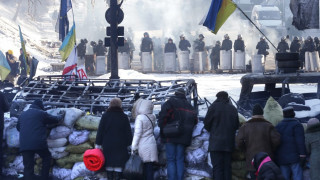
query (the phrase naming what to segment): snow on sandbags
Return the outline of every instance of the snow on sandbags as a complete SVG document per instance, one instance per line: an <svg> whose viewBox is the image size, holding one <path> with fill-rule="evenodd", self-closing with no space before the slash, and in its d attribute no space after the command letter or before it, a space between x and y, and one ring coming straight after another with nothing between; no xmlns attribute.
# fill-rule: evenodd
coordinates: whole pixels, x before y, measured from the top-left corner
<svg viewBox="0 0 320 180"><path fill-rule="evenodd" d="M74 179L78 177L89 176L95 174L91 171L90 171L86 168L84 163L82 162L79 162L75 163L75 164L72 169L71 175L71 179Z"/></svg>
<svg viewBox="0 0 320 180"><path fill-rule="evenodd" d="M97 131L91 131L89 135L89 141L93 144L95 144L97 133Z"/></svg>
<svg viewBox="0 0 320 180"><path fill-rule="evenodd" d="M17 127L13 126L7 129L6 130L6 142L8 146L8 147L13 148L18 148L20 146L19 137L19 131L15 128Z"/></svg>
<svg viewBox="0 0 320 180"><path fill-rule="evenodd" d="M58 126L54 128L50 131L49 139L53 139L53 140L61 138L65 138L69 136L72 132L72 130L66 126Z"/></svg>
<svg viewBox="0 0 320 180"><path fill-rule="evenodd" d="M47 139L48 147L51 148L55 148L64 147L67 143L67 139L65 138L60 138L58 139L53 140L51 139Z"/></svg>
<svg viewBox="0 0 320 180"><path fill-rule="evenodd" d="M305 103L307 104L304 104L308 106L312 109L309 111L299 111L295 112L296 116L296 118L305 118L309 117L310 118L318 116L320 113L320 99L314 99L310 100L306 100Z"/></svg>
<svg viewBox="0 0 320 180"><path fill-rule="evenodd" d="M71 174L72 170L71 169L67 169L55 167L52 170L52 172L53 176L58 178L62 180L71 180Z"/></svg>
<svg viewBox="0 0 320 180"><path fill-rule="evenodd" d="M64 119L64 120L63 124L68 127L71 128L73 127L75 122L82 116L85 115L85 112L81 110L74 108L59 108L55 109L52 109L47 111L49 114L54 115L56 116L62 110L66 112Z"/></svg>
<svg viewBox="0 0 320 180"><path fill-rule="evenodd" d="M272 97L270 97L266 103L265 107L264 108L264 113L263 115L265 119L273 124L273 126L276 126L281 120L282 122L283 116L283 112L282 108L278 102Z"/></svg>
<svg viewBox="0 0 320 180"><path fill-rule="evenodd" d="M65 152L66 148L67 147L61 147L57 148L49 148L49 150L51 154L53 159L59 159L69 155L69 154L66 150Z"/></svg>
<svg viewBox="0 0 320 180"><path fill-rule="evenodd" d="M10 163L9 166L10 169L14 169L15 171L22 172L24 169L23 161L23 157L21 156L17 156L13 162L14 163Z"/></svg>
<svg viewBox="0 0 320 180"><path fill-rule="evenodd" d="M78 121L77 119L76 126L76 128L79 129L84 129L91 130L95 131L98 130L99 122L100 124L101 117L94 116L88 115L89 116L85 116L81 117Z"/></svg>
<svg viewBox="0 0 320 180"><path fill-rule="evenodd" d="M87 141L88 141L89 137L89 134L90 132L86 130L83 130L79 131L74 131L70 134L69 139L69 143L73 145L78 145L83 143Z"/></svg>
<svg viewBox="0 0 320 180"><path fill-rule="evenodd" d="M79 154L84 153L87 149L91 149L94 148L90 145L91 144L87 142L76 146L74 145L68 144L70 145L66 146L66 151L72 153Z"/></svg>

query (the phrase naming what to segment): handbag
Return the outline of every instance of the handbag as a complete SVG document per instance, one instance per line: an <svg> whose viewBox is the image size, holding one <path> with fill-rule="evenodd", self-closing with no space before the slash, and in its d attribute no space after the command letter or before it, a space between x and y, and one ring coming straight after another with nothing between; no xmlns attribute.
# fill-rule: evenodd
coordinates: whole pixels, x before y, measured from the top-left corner
<svg viewBox="0 0 320 180"><path fill-rule="evenodd" d="M163 131L162 131L165 137L175 137L179 136L182 132L181 118L180 113L178 110L179 114L179 119L178 121L174 121L167 124L163 127Z"/></svg>

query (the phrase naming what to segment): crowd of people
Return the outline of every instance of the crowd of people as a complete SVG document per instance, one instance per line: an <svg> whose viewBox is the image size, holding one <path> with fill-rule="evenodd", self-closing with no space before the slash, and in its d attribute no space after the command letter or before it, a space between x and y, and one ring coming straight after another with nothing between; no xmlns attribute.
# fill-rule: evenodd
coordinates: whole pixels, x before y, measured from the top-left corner
<svg viewBox="0 0 320 180"><path fill-rule="evenodd" d="M216 99L209 107L204 120L204 128L210 133L208 150L213 168L213 179L226 180L232 180L231 163L232 152L236 148L245 151L246 164L249 179L268 180L303 180L303 170L308 160L309 162L311 180L319 179L320 161L319 157L320 137L320 121L315 118L308 120L306 134L302 125L295 117L294 109L290 106L283 109L283 120L275 126L264 118L264 111L258 103L253 107L251 119L241 125L239 121L239 115L237 110L231 103L227 92L221 91L216 94ZM135 120L135 129L132 133L128 117L122 109L122 101L118 98L112 99L106 111L102 116L98 129L94 148L101 148L107 160L105 165L105 169L108 179L115 180L122 179L124 167L131 154L139 155L143 163L143 180L154 180L154 167L158 160L158 149L154 134L154 129L157 124L160 128L160 137L165 147L167 163L167 180L183 180L185 176L185 150L191 144L193 130L198 122L197 111L189 102L186 97L186 92L182 87L175 91L174 96L167 100L161 107L158 118L153 114L154 102L137 97L132 110L132 116ZM24 179L29 180L34 179L34 155L38 154L42 159L41 179L48 180L51 158L46 139L46 129L48 124L60 124L65 115L63 110L56 116L49 115L44 109L43 102L36 99L29 109L21 114L18 120L17 128L20 133L20 151L23 155L24 173ZM9 111L8 103L0 91L0 104L1 128L3 128L3 113Z"/></svg>

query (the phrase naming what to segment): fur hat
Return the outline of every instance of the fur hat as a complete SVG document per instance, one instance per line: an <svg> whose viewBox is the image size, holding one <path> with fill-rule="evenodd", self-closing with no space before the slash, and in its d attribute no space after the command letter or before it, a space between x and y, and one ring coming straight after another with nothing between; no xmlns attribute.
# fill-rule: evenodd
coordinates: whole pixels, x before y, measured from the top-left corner
<svg viewBox="0 0 320 180"><path fill-rule="evenodd" d="M185 96L186 94L184 89L182 88L180 88L175 91L175 95L181 95Z"/></svg>
<svg viewBox="0 0 320 180"><path fill-rule="evenodd" d="M293 107L289 106L283 109L283 117L286 118L294 118L295 117L295 113Z"/></svg>
<svg viewBox="0 0 320 180"><path fill-rule="evenodd" d="M217 98L221 98L226 99L229 97L228 93L224 91L221 91L217 93L216 96Z"/></svg>
<svg viewBox="0 0 320 180"><path fill-rule="evenodd" d="M320 121L316 118L311 118L307 123L307 127L309 127L320 123Z"/></svg>
<svg viewBox="0 0 320 180"><path fill-rule="evenodd" d="M36 106L42 109L43 111L44 109L43 101L39 99L36 99L33 103L32 105Z"/></svg>
<svg viewBox="0 0 320 180"><path fill-rule="evenodd" d="M122 107L122 103L121 99L117 98L114 98L110 101L109 108L112 107L120 107L121 108Z"/></svg>
<svg viewBox="0 0 320 180"><path fill-rule="evenodd" d="M259 105L261 104L255 104L253 108L252 113L253 117L255 115L263 115L264 112L261 106Z"/></svg>

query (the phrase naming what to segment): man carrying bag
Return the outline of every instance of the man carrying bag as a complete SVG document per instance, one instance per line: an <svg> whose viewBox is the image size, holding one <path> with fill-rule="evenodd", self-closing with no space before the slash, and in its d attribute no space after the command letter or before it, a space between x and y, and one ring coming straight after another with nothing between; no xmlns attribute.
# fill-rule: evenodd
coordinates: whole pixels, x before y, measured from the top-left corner
<svg viewBox="0 0 320 180"><path fill-rule="evenodd" d="M184 180L184 156L185 148L190 145L192 137L193 128L197 123L197 113L192 105L187 101L185 92L183 88L181 88L175 91L175 96L170 98L168 101L163 104L159 113L159 117L158 124L160 128L161 137L166 146L167 168L168 180Z"/></svg>

